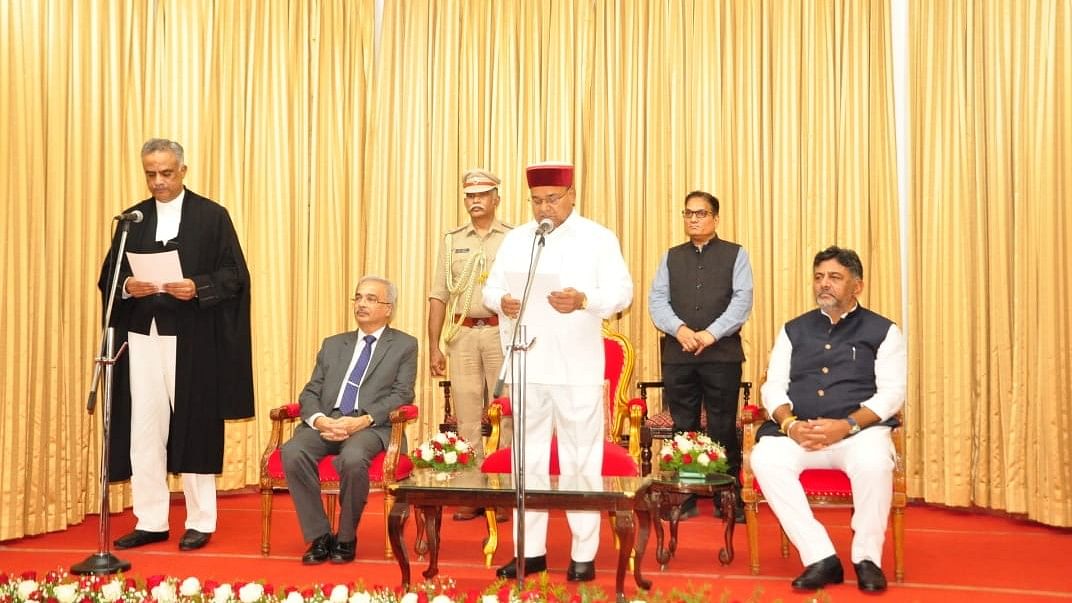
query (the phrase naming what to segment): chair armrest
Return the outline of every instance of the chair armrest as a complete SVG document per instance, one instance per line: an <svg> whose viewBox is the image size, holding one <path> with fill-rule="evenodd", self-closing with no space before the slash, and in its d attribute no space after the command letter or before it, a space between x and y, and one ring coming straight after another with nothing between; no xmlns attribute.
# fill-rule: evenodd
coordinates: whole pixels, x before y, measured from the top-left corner
<svg viewBox="0 0 1072 603"><path fill-rule="evenodd" d="M389 413L391 425L391 434L384 461L383 479L386 484L394 481L399 458L402 448L402 443L405 436L405 427L408 422L416 419L419 413L418 408L414 405L403 405Z"/></svg>
<svg viewBox="0 0 1072 603"><path fill-rule="evenodd" d="M907 502L906 469L905 459L906 441L903 410L897 414L898 422L898 426L891 429L891 436L895 450L893 481L894 500L893 504L900 506L904 506Z"/></svg>
<svg viewBox="0 0 1072 603"><path fill-rule="evenodd" d="M765 409L751 404L747 404L742 407L738 417L742 430L742 462L740 479L741 483L741 498L744 503L755 503L757 499L754 487L754 477L750 463L751 452L756 442L756 433L758 429L767 419L767 413Z"/></svg>
<svg viewBox="0 0 1072 603"><path fill-rule="evenodd" d="M640 393L640 398L646 401L648 393L647 390L653 388L662 388L664 385L662 381L638 381L636 385Z"/></svg>
<svg viewBox="0 0 1072 603"><path fill-rule="evenodd" d="M297 402L273 408L269 414L271 421L271 431L260 461L260 473L263 481L268 474L268 463L273 453L282 445L284 426L295 421L300 415L300 406Z"/></svg>

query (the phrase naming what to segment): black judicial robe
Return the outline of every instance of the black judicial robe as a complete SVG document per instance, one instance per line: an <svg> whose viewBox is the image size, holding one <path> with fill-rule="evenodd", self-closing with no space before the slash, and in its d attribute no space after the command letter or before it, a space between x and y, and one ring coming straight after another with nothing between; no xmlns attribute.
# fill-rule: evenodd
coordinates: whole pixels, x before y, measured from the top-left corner
<svg viewBox="0 0 1072 603"><path fill-rule="evenodd" d="M151 197L124 211L141 210L144 221L131 225L126 251L146 253L178 249L183 275L195 281L198 297L184 302L164 293L139 299L121 299L122 282L132 274L127 260L122 259L111 324L115 329L115 350L126 340L128 331L148 335L151 322L155 318L159 334L177 336L174 412L171 416L167 455L168 472L222 473L225 419L246 419L254 415L250 325L250 275L228 211L219 204L186 189L178 235L166 245L156 241L157 218L156 203ZM115 367L110 439L109 481L123 481L131 477L129 365L126 352ZM97 282L106 305L110 284L111 266L121 238L117 229Z"/></svg>

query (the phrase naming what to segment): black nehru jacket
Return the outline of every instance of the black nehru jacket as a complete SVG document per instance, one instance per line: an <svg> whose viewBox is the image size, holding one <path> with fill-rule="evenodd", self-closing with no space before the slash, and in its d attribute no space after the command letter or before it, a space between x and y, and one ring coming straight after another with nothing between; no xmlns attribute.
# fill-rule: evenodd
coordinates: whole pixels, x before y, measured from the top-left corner
<svg viewBox="0 0 1072 603"><path fill-rule="evenodd" d="M705 329L725 312L732 299L734 267L741 245L724 241L715 237L701 248L697 248L691 241L671 248L667 255L670 305L676 315L691 329L697 331ZM682 350L680 344L675 337L667 335L662 338L662 363L679 364L721 362L741 363L745 360L738 331L718 340L715 345L707 347L699 356Z"/></svg>
<svg viewBox="0 0 1072 603"><path fill-rule="evenodd" d="M785 331L792 345L788 395L793 404L793 413L801 420L821 418L843 419L860 407L860 403L872 397L877 392L875 366L878 349L887 337L892 321L861 306L858 307L835 324L817 308L786 323ZM760 435L781 435L777 425L769 422L762 427ZM891 417L884 425L896 425L896 419Z"/></svg>

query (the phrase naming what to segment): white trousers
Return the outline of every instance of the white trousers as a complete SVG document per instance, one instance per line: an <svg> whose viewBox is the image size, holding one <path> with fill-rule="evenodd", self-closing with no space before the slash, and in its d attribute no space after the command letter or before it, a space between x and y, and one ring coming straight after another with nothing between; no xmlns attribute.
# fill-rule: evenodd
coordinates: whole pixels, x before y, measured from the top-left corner
<svg viewBox="0 0 1072 603"><path fill-rule="evenodd" d="M536 484L547 481L550 459L550 447L552 432L557 433L558 451L562 482L576 476L596 478L601 485L603 446L603 386L572 386L529 384L526 389L525 409L514 407L514 413L525 412L525 465L526 483ZM593 562L598 549L601 513L597 511L567 511L566 516L571 532L571 560L579 562ZM546 536L548 524L548 511L526 508L525 523L525 558L546 555ZM517 538L517 514L515 509L514 518L515 555ZM521 422L515 420L515 443Z"/></svg>
<svg viewBox="0 0 1072 603"><path fill-rule="evenodd" d="M798 479L804 469L838 469L844 471L851 481L854 508L851 523L854 532L851 557L853 563L869 560L881 567L882 552L892 498L892 474L894 463L894 451L888 427L878 426L866 429L827 448L809 452L787 437L764 437L757 442L751 454L751 467L771 508L791 541L800 553L802 563L806 566L835 554L834 546L825 528L816 520Z"/></svg>
<svg viewBox="0 0 1072 603"><path fill-rule="evenodd" d="M149 335L128 333L131 405L131 447L130 452L132 468L131 484L134 513L137 519L136 529L148 531L167 531L169 527L170 494L167 470L167 445L171 415L174 408L176 346L177 337L158 335L154 321ZM207 533L215 532L217 515L215 474L182 473L181 477L187 512L185 528Z"/></svg>

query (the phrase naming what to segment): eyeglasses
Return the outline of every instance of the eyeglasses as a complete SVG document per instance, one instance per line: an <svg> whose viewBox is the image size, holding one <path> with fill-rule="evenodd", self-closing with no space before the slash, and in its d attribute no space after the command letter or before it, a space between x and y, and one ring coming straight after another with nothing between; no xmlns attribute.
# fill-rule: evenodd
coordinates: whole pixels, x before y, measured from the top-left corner
<svg viewBox="0 0 1072 603"><path fill-rule="evenodd" d="M694 217L700 219L704 219L710 215L715 215L712 211L704 209L694 210L685 209L680 213L684 219L690 219Z"/></svg>
<svg viewBox="0 0 1072 603"><path fill-rule="evenodd" d="M540 206L538 205L547 204L553 206L557 205L559 201L569 193L569 188L566 192L551 195L542 198L538 197L532 197L529 199L533 205Z"/></svg>
<svg viewBox="0 0 1072 603"><path fill-rule="evenodd" d="M357 294L350 300L356 304L359 304L363 301L371 305L377 304L388 305L392 305L391 302L384 301L380 300L377 296L373 295L364 296L361 294Z"/></svg>

